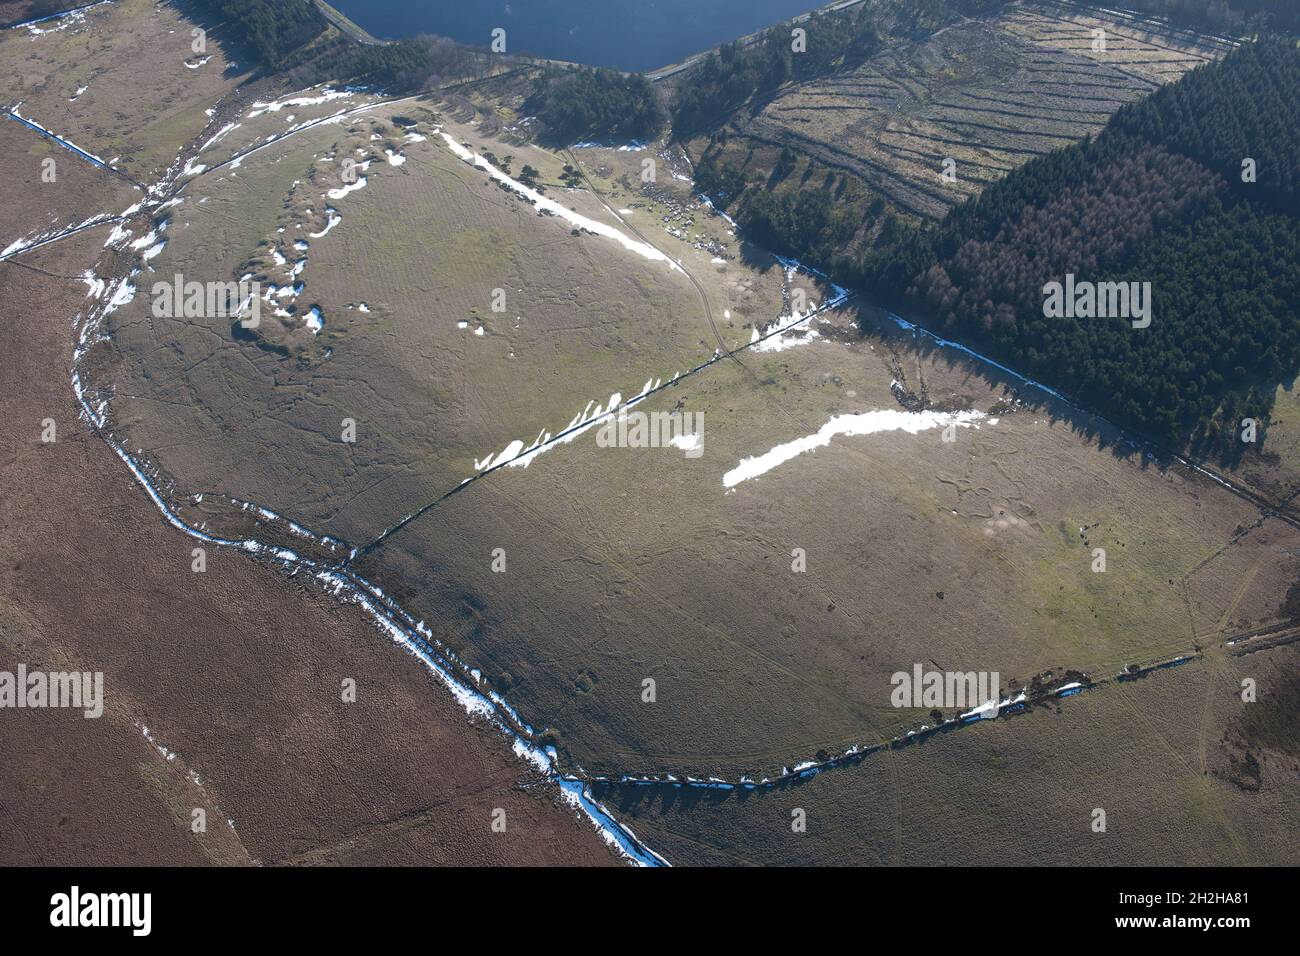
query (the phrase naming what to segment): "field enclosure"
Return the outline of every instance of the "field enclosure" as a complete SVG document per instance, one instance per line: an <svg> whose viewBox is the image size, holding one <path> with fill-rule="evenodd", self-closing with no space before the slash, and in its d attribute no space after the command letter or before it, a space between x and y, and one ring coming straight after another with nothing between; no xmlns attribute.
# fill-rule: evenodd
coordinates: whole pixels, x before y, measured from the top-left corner
<svg viewBox="0 0 1300 956"><path fill-rule="evenodd" d="M1287 621L1297 532L1186 468L1162 469L1099 424L1039 401L946 350L916 355L898 336L858 339L845 315L833 315L798 343L720 361L637 407L704 413L703 455L693 460L672 449L601 448L592 436L539 457L528 469L496 471L441 502L363 556L361 570L412 611L586 771L612 773L774 776L802 761L845 752L933 722L923 710L896 710L889 700L890 676L922 661L950 670L997 671L1009 695L1044 674L1114 675L1131 663L1168 658L1248 629ZM798 454L755 477L743 477L745 462L819 431L837 416L884 414L887 427ZM899 375L929 396L930 412L905 412L900 404ZM640 697L646 678L656 681L657 702ZM497 547L508 557L504 573L492 566ZM1098 548L1106 550L1105 571L1094 569Z"/></svg>
<svg viewBox="0 0 1300 956"><path fill-rule="evenodd" d="M1293 832L1300 820L1294 735L1260 733L1261 725L1294 726L1300 699L1295 648L1267 654L1192 663L1133 682L1114 684L1013 717L866 757L855 763L761 790L635 784L598 786L596 793L628 824L677 865L829 865L849 860L867 866L1172 866L1296 865ZM1240 700L1240 681L1249 676L1263 691L1253 710ZM803 812L806 832L792 832L792 813ZM1105 833L1092 829L1097 809L1105 811Z"/></svg>
<svg viewBox="0 0 1300 956"><path fill-rule="evenodd" d="M757 247L695 190L687 144L620 144L543 150L519 132L527 117L479 90L389 97L360 87L257 88L218 50L193 58L184 6L115 0L50 29L0 36L0 74L14 78L17 108L68 141L5 120L0 142L25 168L13 219L25 244L76 226L85 271L35 249L23 290L46 262L65 287L49 310L103 316L67 345L83 436L98 430L166 515L145 541L180 562L151 586L170 596L187 583L190 537L213 542L213 569L249 550L309 592L310 640L275 661L293 614L256 601L249 647L204 646L190 631L163 653L137 641L122 658L141 694L154 670L179 690L151 704L175 733L220 767L275 764L274 735L331 790L347 778L335 747L370 776L343 819L322 811L308 771L280 782L290 822L251 818L241 862L415 859L423 790L476 766L497 790L517 779L509 754L433 734L419 700L445 664L453 715L474 693L498 706L496 730L551 783L587 785L675 862L998 862L1023 851L1044 862L1155 860L1166 845L1177 862L1283 860L1295 852L1275 839L1296 821L1293 640L1300 631L1300 520L1180 460L1161 460L1114 428L1017 375L860 301L807 268ZM765 163L786 148L862 180L903 215L930 220L1019 163L1095 132L1118 107L1224 52L1221 44L1055 4L1024 3L993 20L961 22L914 46L891 48L852 72L788 87L756 113L734 119L720 147L739 162ZM1004 719L973 721L975 705L896 703L893 676L916 668L992 674ZM390 639L430 648L427 673L405 659L348 653L349 632L325 626L335 596L368 609ZM202 652L244 671L277 668L273 686L240 715L210 700L239 700L234 675L184 666ZM342 665L361 670L378 748L331 710ZM232 571L231 593L202 592L220 639L240 622L239 589L257 585ZM189 285L253 284L222 307L171 308ZM79 164L60 181L61 205L44 204L32 172L48 154ZM607 429L643 415L688 429L653 443ZM269 705L293 685L328 689L297 721ZM1113 810L1121 842L1088 841L1087 814L1098 804ZM511 803L557 848L572 834L548 826L525 790ZM806 805L817 825L804 842L785 843L791 805ZM1259 677L1266 703L1244 712L1236 696L1242 677ZM230 803L260 808L245 779L226 770ZM237 749L264 714L268 728L251 758ZM153 53L160 66L133 83L130 65ZM36 629L6 611L0 637ZM42 605L51 634L71 624Z"/></svg>
<svg viewBox="0 0 1300 956"><path fill-rule="evenodd" d="M145 264L138 286L174 275L261 282L261 327L156 316L144 295L112 314L114 426L167 477L189 514L218 526L229 500L256 502L343 542L352 567L408 611L570 765L590 772L762 776L897 736L936 718L889 702L890 675L919 663L1000 673L1005 693L1068 673L1106 676L1246 631L1288 624L1294 528L1183 466L1161 467L1112 431L958 351L922 347L883 317L879 334L860 337L853 310L831 310L729 357L789 310L792 286L802 283L815 304L834 291L746 244L694 197L669 150L539 150L435 97L382 105L358 93L321 88L251 106L200 156L180 202L152 225L166 245ZM703 452L600 447L593 416L652 390L638 410L704 413ZM881 416L868 434L840 435L755 477L735 477L755 460L819 434L840 416ZM647 156L673 174L650 186L636 181ZM520 191L525 166L545 195ZM654 705L641 698L646 679L659 688Z"/></svg>
<svg viewBox="0 0 1300 956"><path fill-rule="evenodd" d="M225 323L158 318L144 294L114 313L112 336L123 362L115 385L117 422L182 488L258 501L349 542L361 543L476 473L490 459L561 432L577 418L707 360L719 344L686 271L659 248L634 237L615 215L584 192L548 190L577 221L537 207L458 155L456 151L501 149L418 104L401 104L314 126L190 180L182 200L152 226L165 245L146 264L140 287L178 275L204 281L260 281L263 324L252 332ZM778 313L781 305L781 280L732 286L720 278L708 282L718 312ZM672 253L695 269L719 272L705 253L684 246ZM558 160L532 148L526 158L549 173L558 171ZM341 441L343 419L356 422L357 442ZM733 330L734 344L750 333Z"/></svg>
<svg viewBox="0 0 1300 956"><path fill-rule="evenodd" d="M968 21L943 29L921 43L893 45L852 71L787 86L753 115L738 116L728 126L727 156L740 163L748 150L757 149L757 162L768 162L767 151L790 147L829 168L858 176L900 212L925 219L939 219L947 210L1021 163L1099 131L1115 110L1225 52L1228 44L1156 27L1116 14L1084 11L1062 5L1026 3L990 20ZM1105 31L1105 50L1095 49L1097 29ZM948 159L953 176L944 177Z"/></svg>
<svg viewBox="0 0 1300 956"><path fill-rule="evenodd" d="M7 865L229 865L341 863L613 865L616 861L598 835L489 729L471 724L455 699L431 687L429 673L377 632L370 616L296 577L251 561L240 549L208 547L201 575L192 564L196 539L165 521L100 418L117 398L108 385L116 367L113 346L87 318L151 299L158 258L171 242L172 190L192 176L184 161L220 128L216 115L237 109L228 83L210 84L205 69L222 70L214 39L210 61L190 68L172 57L171 38L189 45L192 22L178 17L188 5L123 0L0 35L0 61L22 64L20 115L37 116L49 133L0 117L6 175L0 185L0 354L7 413L0 425L0 530L5 558L0 569L0 650L10 671L17 661L104 673L102 720L54 709L7 712L0 740L0 789L10 825L0 835L0 863ZM362 693L347 707L338 693L344 677L360 680ZM492 832L492 813L509 812L510 835ZM46 421L57 427L57 441L39 438ZM192 814L201 807L208 826L196 833ZM96 394L94 406L81 406L82 385ZM231 219L257 218L232 202ZM102 164L76 150L102 153Z"/></svg>
<svg viewBox="0 0 1300 956"><path fill-rule="evenodd" d="M6 91L3 106L62 137L109 166L142 183L153 183L179 159L180 151L202 133L210 118L206 112L251 73L251 64L232 63L222 50L219 29L206 41L203 54L194 52L196 23L186 17L186 5L137 0L113 0L50 23L0 31L0 81Z"/></svg>

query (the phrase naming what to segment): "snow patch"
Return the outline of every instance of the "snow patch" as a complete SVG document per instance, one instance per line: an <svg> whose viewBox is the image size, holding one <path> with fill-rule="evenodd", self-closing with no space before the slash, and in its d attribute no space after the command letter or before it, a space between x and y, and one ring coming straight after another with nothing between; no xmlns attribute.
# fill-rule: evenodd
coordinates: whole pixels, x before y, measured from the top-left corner
<svg viewBox="0 0 1300 956"><path fill-rule="evenodd" d="M619 242L624 248L653 261L664 262L677 271L683 271L680 266L659 249L647 243L632 238L616 228L581 215L531 189L504 173L484 158L468 149L446 132L439 131L449 148L458 158L488 172L491 178L508 186L525 197L541 211L549 212L577 227Z"/></svg>
<svg viewBox="0 0 1300 956"><path fill-rule="evenodd" d="M894 409L888 409L855 414L838 415L833 417L814 434L778 445L761 455L741 460L736 467L724 474L722 481L725 488L731 489L740 483L760 476L800 455L829 445L833 437L840 435L851 437L886 431L904 431L910 434L951 425L968 427L985 417L984 413L974 410L952 413L931 411L907 412Z"/></svg>

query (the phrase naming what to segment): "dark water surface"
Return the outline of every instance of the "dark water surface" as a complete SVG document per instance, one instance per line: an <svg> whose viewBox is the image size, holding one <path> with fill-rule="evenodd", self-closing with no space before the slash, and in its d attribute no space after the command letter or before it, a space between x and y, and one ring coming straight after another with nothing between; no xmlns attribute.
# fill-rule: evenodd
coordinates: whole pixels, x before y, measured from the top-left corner
<svg viewBox="0 0 1300 956"><path fill-rule="evenodd" d="M373 35L385 39L425 33L441 34L465 43L488 46L494 27L506 29L507 53L524 53L632 71L648 70L679 61L687 56L815 8L827 0L332 0L332 5Z"/></svg>

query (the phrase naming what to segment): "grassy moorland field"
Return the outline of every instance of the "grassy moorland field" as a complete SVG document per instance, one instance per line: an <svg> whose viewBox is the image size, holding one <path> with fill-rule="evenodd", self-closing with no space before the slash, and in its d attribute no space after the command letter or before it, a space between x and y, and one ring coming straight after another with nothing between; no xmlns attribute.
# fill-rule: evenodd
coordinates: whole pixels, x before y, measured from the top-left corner
<svg viewBox="0 0 1300 956"><path fill-rule="evenodd" d="M205 54L193 52L195 22L186 17L184 4L157 4L149 0L114 0L54 23L0 32L0 75L6 91L4 106L64 138L138 181L152 183L179 158L180 148L198 137L210 120L205 112L250 74L252 64L237 64L224 54L218 29L209 36Z"/></svg>
<svg viewBox="0 0 1300 956"><path fill-rule="evenodd" d="M950 862L1289 861L1295 820L1294 670L1300 528L1294 518L1177 459L1161 460L1112 426L1001 369L850 300L776 333L773 324L843 292L752 244L694 191L701 142L543 148L532 143L516 77L492 76L409 97L271 77L245 87L214 39L211 62L175 64L133 87L111 71L142 41L168 52L190 34L184 8L122 0L42 32L0 36L0 60L51 129L161 189L131 215L4 261L0 304L16 314L12 392L38 381L14 418L13 484L0 525L20 556L0 571L0 648L40 660L103 662L119 697L97 747L128 774L111 800L146 807L140 831L179 825L197 800L222 823L209 843L167 831L159 858L224 862L609 861L588 827L554 808L556 775L527 769L509 754L554 745L559 769L587 782L672 862ZM1095 132L1115 108L1221 52L1215 44L1120 23L1102 56L1088 45L1096 17L1033 3L879 54L848 74L791 86L707 147L760 167L795 143L804 171L841 164L909 217L935 218L967 191L1036 155ZM11 121L0 142L26 168L12 180L15 239L36 237L142 194L112 172L80 167L47 205L26 196L45 151L72 154ZM1001 698L1030 693L1030 713L959 727L963 706L895 706L891 676L915 668L996 673ZM3 738L0 766L59 858L57 805L76 805L73 783L45 801L44 722ZM696 439L679 447L606 447L594 415L644 395L632 411L695 416ZM500 705L495 738L357 613L359 596L425 641L461 703L474 692ZM255 282L260 322L250 329L229 313L167 314L158 307L175 281ZM847 758L809 781L713 789L685 786L685 776L739 785ZM195 574L190 549L201 534L242 540ZM494 844L482 812L501 805L520 823ZM946 193L932 166L959 149L959 188ZM85 92L62 91L72 63L97 65ZM353 675L365 690L353 711L339 705L338 681ZM127 456L168 514L169 528L119 460ZM65 429L52 449L33 437L50 414ZM791 808L808 809L810 833L790 843ZM1261 704L1242 709L1241 678L1258 679ZM1285 455L1253 482L1290 482ZM1087 826L1096 807L1110 811L1109 837ZM81 111L96 86L122 99ZM79 808L86 833L109 824ZM1058 700L1063 684L1100 685Z"/></svg>
<svg viewBox="0 0 1300 956"><path fill-rule="evenodd" d="M1245 657L1198 661L1133 682L1110 684L1060 702L916 744L867 756L859 762L772 789L727 791L667 785L596 787L602 800L677 865L814 865L849 860L865 865L993 866L1018 864L1143 866L1295 865L1294 832L1300 820L1296 781L1300 766L1293 729L1300 700L1294 647ZM1253 678L1261 692L1257 704L1242 704L1240 680ZM806 817L806 832L792 832L792 814L800 809ZM1105 810L1106 832L1093 831L1094 812Z"/></svg>
<svg viewBox="0 0 1300 956"><path fill-rule="evenodd" d="M887 738L930 721L925 710L897 710L889 703L890 675L918 662L944 670L998 671L1009 693L1048 671L1108 676L1133 663L1173 656L1238 631L1284 621L1298 535L1189 469L1159 467L1104 426L1025 393L948 351L918 354L899 336L858 338L846 316L836 315L812 340L777 351L746 351L675 385L638 408L704 413L703 456L688 460L676 449L599 448L593 435L543 454L528 468L496 471L446 499L365 555L359 566L500 687L533 725L548 727L563 752L588 771L771 776L802 760ZM727 482L744 460L818 431L835 416L883 411L921 422L899 404L899 380L938 409L981 412L945 443L940 426L838 438L754 478ZM640 698L646 677L659 688L654 705ZM807 554L807 573L791 570L795 548ZM508 557L504 574L492 567L496 547ZM1093 571L1097 548L1106 550L1106 571Z"/></svg>
<svg viewBox="0 0 1300 956"><path fill-rule="evenodd" d="M173 276L226 281L249 275L263 283L263 326L237 338L229 322L158 318L146 294L112 314L112 336L123 367L116 379L115 423L185 490L229 493L295 515L299 521L359 544L475 473L476 464L520 441L558 434L577 416L700 364L719 346L691 278L669 255L703 278L718 322L729 326L728 348L750 338L742 316L774 318L781 310L781 270L769 267L766 278L661 232L656 240L668 253L643 241L588 192L549 187L548 196L628 238L635 249L539 210L454 154L440 130L481 153L505 150L422 104L398 104L308 129L189 182L182 202L166 212L165 248L146 265L140 288ZM564 163L531 146L513 156L515 173L528 163L553 184ZM358 441L341 442L342 419L357 421ZM345 159L356 164L354 189L343 180Z"/></svg>
<svg viewBox="0 0 1300 956"><path fill-rule="evenodd" d="M400 649L380 639L364 614L230 551L208 550L206 572L192 573L191 539L168 527L111 450L81 420L67 377L74 341L70 319L90 303L77 273L98 258L106 227L0 265L0 308L9 319L0 330L0 381L10 398L0 430L0 477L7 492L0 501L0 655L3 665L102 671L105 683L105 714L95 721L65 710L5 710L0 738L0 784L8 814L24 823L0 831L0 862L9 865L237 865L334 862L608 864L614 860L587 827L555 809L549 793L490 732L468 725L462 712ZM358 680L356 704L340 702L340 680ZM492 811L500 806L508 816L507 833L491 831ZM55 443L38 440L46 418L58 426ZM207 813L207 832L190 830L195 808ZM9 178L0 195L17 200Z"/></svg>
<svg viewBox="0 0 1300 956"><path fill-rule="evenodd" d="M464 712L401 648L381 638L365 613L228 549L208 548L204 573L192 570L194 539L169 526L112 449L81 413L71 382L75 351L86 345L100 362L108 344L87 340L82 320L105 303L107 285L123 291L147 246L131 246L151 228L148 213L122 223L91 225L72 237L11 254L0 263L1 381L11 401L0 427L6 452L0 459L5 494L0 499L0 653L9 671L18 660L31 666L102 671L105 679L105 713L99 721L61 710L6 710L0 742L0 785L8 815L23 822L0 835L0 860L7 864L309 864L313 863L610 864L615 860L588 825L556 806L555 789L525 767L493 731L467 723ZM31 130L6 120L0 130L9 173L0 184L4 247L128 208L143 198L127 181L85 162ZM56 59L73 55L48 44L113 43L108 25L78 18L35 39ZM172 131L201 129L220 105L195 92L190 115ZM125 118L138 123L169 108L146 99ZM341 701L340 681L358 680L356 703ZM173 155L192 146L181 131L161 151ZM56 181L41 179L42 159L56 159ZM196 808L207 814L206 833L190 829ZM493 812L506 811L507 832L493 831ZM57 430L56 441L41 441L47 419ZM137 10L146 35L152 14Z"/></svg>
<svg viewBox="0 0 1300 956"><path fill-rule="evenodd" d="M82 161L58 145L15 122L0 120L0 153L10 158L11 170L17 186L7 198L4 221L7 232L0 238L0 254L50 238L104 216L116 215L139 201L140 192L124 180ZM53 169L53 178L42 174Z"/></svg>
<svg viewBox="0 0 1300 956"><path fill-rule="evenodd" d="M1296 390L1300 382L1294 381L1277 386L1265 442L1260 449L1251 449L1243 457L1234 474L1237 479L1252 488L1256 489L1292 517L1300 516L1296 500L1300 487L1300 393Z"/></svg>

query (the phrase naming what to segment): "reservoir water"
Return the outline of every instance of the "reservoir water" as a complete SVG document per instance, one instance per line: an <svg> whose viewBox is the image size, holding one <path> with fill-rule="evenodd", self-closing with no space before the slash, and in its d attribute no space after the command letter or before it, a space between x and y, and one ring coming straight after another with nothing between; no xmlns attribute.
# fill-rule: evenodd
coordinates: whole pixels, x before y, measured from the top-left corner
<svg viewBox="0 0 1300 956"><path fill-rule="evenodd" d="M660 67L817 7L826 0L333 0L332 5L374 36L390 39L430 32L480 47L489 45L495 27L506 30L507 53L521 53L639 72Z"/></svg>

